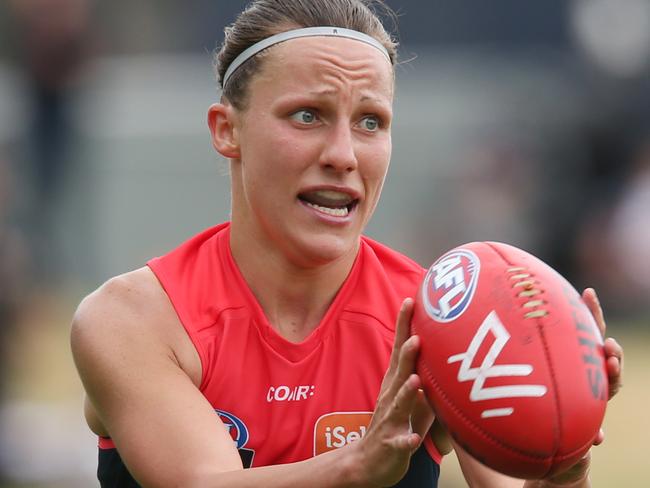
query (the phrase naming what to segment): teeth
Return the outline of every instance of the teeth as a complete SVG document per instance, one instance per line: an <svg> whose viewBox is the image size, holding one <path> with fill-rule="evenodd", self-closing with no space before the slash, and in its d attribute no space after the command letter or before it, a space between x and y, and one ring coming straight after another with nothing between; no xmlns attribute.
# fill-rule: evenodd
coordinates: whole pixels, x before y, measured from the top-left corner
<svg viewBox="0 0 650 488"><path fill-rule="evenodd" d="M335 208L325 207L308 202L304 202L309 206L323 213L334 216L339 217L344 217L348 215L348 208L346 207Z"/></svg>
<svg viewBox="0 0 650 488"><path fill-rule="evenodd" d="M348 194L332 190L319 190L314 192L314 194L318 195L324 198L334 200L347 200L350 198Z"/></svg>

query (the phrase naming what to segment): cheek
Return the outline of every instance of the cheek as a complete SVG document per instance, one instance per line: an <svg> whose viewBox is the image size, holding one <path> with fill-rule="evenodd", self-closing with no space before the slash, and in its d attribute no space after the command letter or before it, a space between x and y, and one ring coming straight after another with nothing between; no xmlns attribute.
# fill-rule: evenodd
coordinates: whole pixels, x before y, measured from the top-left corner
<svg viewBox="0 0 650 488"><path fill-rule="evenodd" d="M243 184L249 201L261 212L278 212L294 199L303 173L309 159L309 149L302 143L294 138L284 137L276 132L272 134L260 132L253 146L247 146L247 151L242 153Z"/></svg>
<svg viewBox="0 0 650 488"><path fill-rule="evenodd" d="M263 165L262 171L273 178L279 180L289 172L302 169L310 159L310 155L313 148L308 142L306 137L298 137L279 123L273 126L267 125L265 130L257 131L256 135L249 140L248 145L252 142L254 149L248 151L249 156L255 160L255 164Z"/></svg>
<svg viewBox="0 0 650 488"><path fill-rule="evenodd" d="M243 176L248 187L252 184L257 186L271 183L275 184L282 174L284 168L280 167L285 159L285 156L280 148L284 147L284 143L276 137L272 137L271 131L251 131L242 139L241 150L241 161ZM273 151L268 149L273 147Z"/></svg>
<svg viewBox="0 0 650 488"><path fill-rule="evenodd" d="M301 140L294 137L279 137L274 139L274 144L271 146L274 158L280 161L284 169L289 170L301 170L311 162L311 147L306 138Z"/></svg>
<svg viewBox="0 0 650 488"><path fill-rule="evenodd" d="M390 140L387 143L376 147L368 148L364 155L364 171L363 178L371 188L368 188L376 191L380 190L388 170L391 154Z"/></svg>

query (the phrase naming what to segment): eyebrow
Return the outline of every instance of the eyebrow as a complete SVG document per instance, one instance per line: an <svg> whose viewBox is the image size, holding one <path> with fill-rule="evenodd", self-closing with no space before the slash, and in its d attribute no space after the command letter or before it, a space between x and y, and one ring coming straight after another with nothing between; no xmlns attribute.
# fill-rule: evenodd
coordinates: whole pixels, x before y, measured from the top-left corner
<svg viewBox="0 0 650 488"><path fill-rule="evenodd" d="M336 90L330 89L324 89L322 90L317 90L309 92L310 95L315 96L333 96L337 94Z"/></svg>
<svg viewBox="0 0 650 488"><path fill-rule="evenodd" d="M337 91L332 89L324 89L322 90L317 90L309 92L310 95L315 96L335 96L337 93ZM373 101L381 103L385 102L381 98L377 97L373 97L366 95L362 96L360 101L364 102L367 101Z"/></svg>

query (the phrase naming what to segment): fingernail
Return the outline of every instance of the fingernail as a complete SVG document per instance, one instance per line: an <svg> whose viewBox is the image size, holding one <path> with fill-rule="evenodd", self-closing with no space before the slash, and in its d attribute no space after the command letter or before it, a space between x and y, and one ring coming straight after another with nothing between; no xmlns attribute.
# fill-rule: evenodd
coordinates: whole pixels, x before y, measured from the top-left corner
<svg viewBox="0 0 650 488"><path fill-rule="evenodd" d="M588 288L593 296L595 302L599 307L600 305L600 301L597 293L595 289L596 288L589 287L591 288Z"/></svg>
<svg viewBox="0 0 650 488"><path fill-rule="evenodd" d="M409 385L415 389L419 389L420 383L420 379L418 375L416 374L412 374L408 379Z"/></svg>

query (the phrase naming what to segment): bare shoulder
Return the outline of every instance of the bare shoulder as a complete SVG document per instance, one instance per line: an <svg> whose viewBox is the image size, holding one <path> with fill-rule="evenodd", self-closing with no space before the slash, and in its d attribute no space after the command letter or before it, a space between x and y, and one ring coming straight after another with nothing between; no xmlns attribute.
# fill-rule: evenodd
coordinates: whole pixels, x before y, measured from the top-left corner
<svg viewBox="0 0 650 488"><path fill-rule="evenodd" d="M106 363L106 359L135 354L152 354L163 355L178 365L198 384L200 380L200 362L197 354L182 326L164 290L151 270L147 266L110 279L82 301L78 307L72 322L71 337L72 353L83 380L87 368L93 369Z"/></svg>
<svg viewBox="0 0 650 488"><path fill-rule="evenodd" d="M115 318L124 314L131 318L135 316L151 317L150 313L158 310L160 305L164 305L166 298L165 294L152 271L147 266L112 278L82 300L76 312L73 321L73 332L77 329L97 328L94 324L115 324Z"/></svg>
<svg viewBox="0 0 650 488"><path fill-rule="evenodd" d="M186 481L208 466L212 469L231 470L240 468L241 464L230 435L215 415L214 409L196 385L200 382L200 360L169 299L150 269L143 268L111 279L82 301L74 317L71 334L71 344L75 363L87 395L84 411L89 427L96 433L112 439L133 476L144 486L187 486Z"/></svg>
<svg viewBox="0 0 650 488"><path fill-rule="evenodd" d="M71 334L71 343L75 359L83 359L84 353L92 354L98 352L98 348L104 349L120 345L126 346L139 336L146 336L149 341L164 340L163 326L159 328L154 325L165 319L164 300L164 293L156 283L154 274L146 268L140 269L112 278L89 295L80 303L73 318Z"/></svg>

